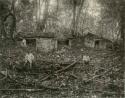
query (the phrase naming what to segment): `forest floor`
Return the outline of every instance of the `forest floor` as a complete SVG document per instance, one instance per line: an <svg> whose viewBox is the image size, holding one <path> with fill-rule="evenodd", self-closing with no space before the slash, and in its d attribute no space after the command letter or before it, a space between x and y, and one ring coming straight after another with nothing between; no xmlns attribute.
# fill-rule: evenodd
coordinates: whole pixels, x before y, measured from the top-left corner
<svg viewBox="0 0 125 98"><path fill-rule="evenodd" d="M61 48L60 50L55 51L48 53L43 53L35 51L35 47L30 47L26 49L22 48L15 44L10 42L5 43L7 44L2 44L1 48L0 49L0 63L1 71L7 69L9 74L9 76L5 78L6 79L0 79L1 91L1 93L5 93L6 98L10 98L10 93L12 97L13 98L65 98L83 98L83 96L94 96L109 95L107 96L117 95L117 97L121 95L122 86L123 86L121 82L122 82L120 72L120 65L121 67L119 56L115 53L113 51L105 50L100 50L82 47L81 46L77 47L70 48L66 46ZM33 53L35 57L35 61L33 65L32 69L28 69L27 66L24 66L24 57L27 51L29 51ZM86 55L90 56L91 60L89 64L84 64L82 60L82 55ZM8 91L7 89L12 89L12 91ZM12 70L14 66L15 70ZM1 78L4 76L0 75ZM13 91L17 93L12 92ZM20 91L18 90L21 89Z"/></svg>

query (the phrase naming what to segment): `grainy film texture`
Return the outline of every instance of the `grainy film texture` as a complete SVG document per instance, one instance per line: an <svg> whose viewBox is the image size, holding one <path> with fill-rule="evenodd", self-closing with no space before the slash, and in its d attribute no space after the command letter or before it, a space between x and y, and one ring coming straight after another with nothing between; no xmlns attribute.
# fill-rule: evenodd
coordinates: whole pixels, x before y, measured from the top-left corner
<svg viewBox="0 0 125 98"><path fill-rule="evenodd" d="M125 96L125 0L0 0L0 98L124 98Z"/></svg>

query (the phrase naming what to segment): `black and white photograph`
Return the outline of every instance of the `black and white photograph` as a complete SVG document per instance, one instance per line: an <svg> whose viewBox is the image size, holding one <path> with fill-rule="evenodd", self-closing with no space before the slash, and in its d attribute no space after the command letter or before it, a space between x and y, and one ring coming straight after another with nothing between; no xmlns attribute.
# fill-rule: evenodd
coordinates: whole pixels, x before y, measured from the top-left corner
<svg viewBox="0 0 125 98"><path fill-rule="evenodd" d="M125 98L125 0L0 0L0 98Z"/></svg>

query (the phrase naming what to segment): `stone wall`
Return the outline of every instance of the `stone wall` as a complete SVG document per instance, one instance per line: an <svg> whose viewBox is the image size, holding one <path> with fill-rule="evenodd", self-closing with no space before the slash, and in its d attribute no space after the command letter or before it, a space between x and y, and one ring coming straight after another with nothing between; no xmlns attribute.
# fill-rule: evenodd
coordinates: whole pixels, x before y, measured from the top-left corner
<svg viewBox="0 0 125 98"><path fill-rule="evenodd" d="M57 40L49 38L37 38L36 41L36 48L38 51L45 52L49 52L53 50L57 49Z"/></svg>

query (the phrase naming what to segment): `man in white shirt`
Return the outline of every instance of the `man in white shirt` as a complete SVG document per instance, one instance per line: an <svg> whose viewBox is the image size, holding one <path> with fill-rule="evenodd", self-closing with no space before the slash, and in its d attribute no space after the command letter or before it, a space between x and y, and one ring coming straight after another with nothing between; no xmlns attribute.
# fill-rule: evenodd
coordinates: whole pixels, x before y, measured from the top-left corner
<svg viewBox="0 0 125 98"><path fill-rule="evenodd" d="M26 52L25 59L25 64L24 64L25 66L28 62L31 70L32 66L32 65L35 58L33 54L29 52L27 54Z"/></svg>
<svg viewBox="0 0 125 98"><path fill-rule="evenodd" d="M90 57L86 55L83 55L83 59L82 57L83 61L84 64L89 64L90 62Z"/></svg>

